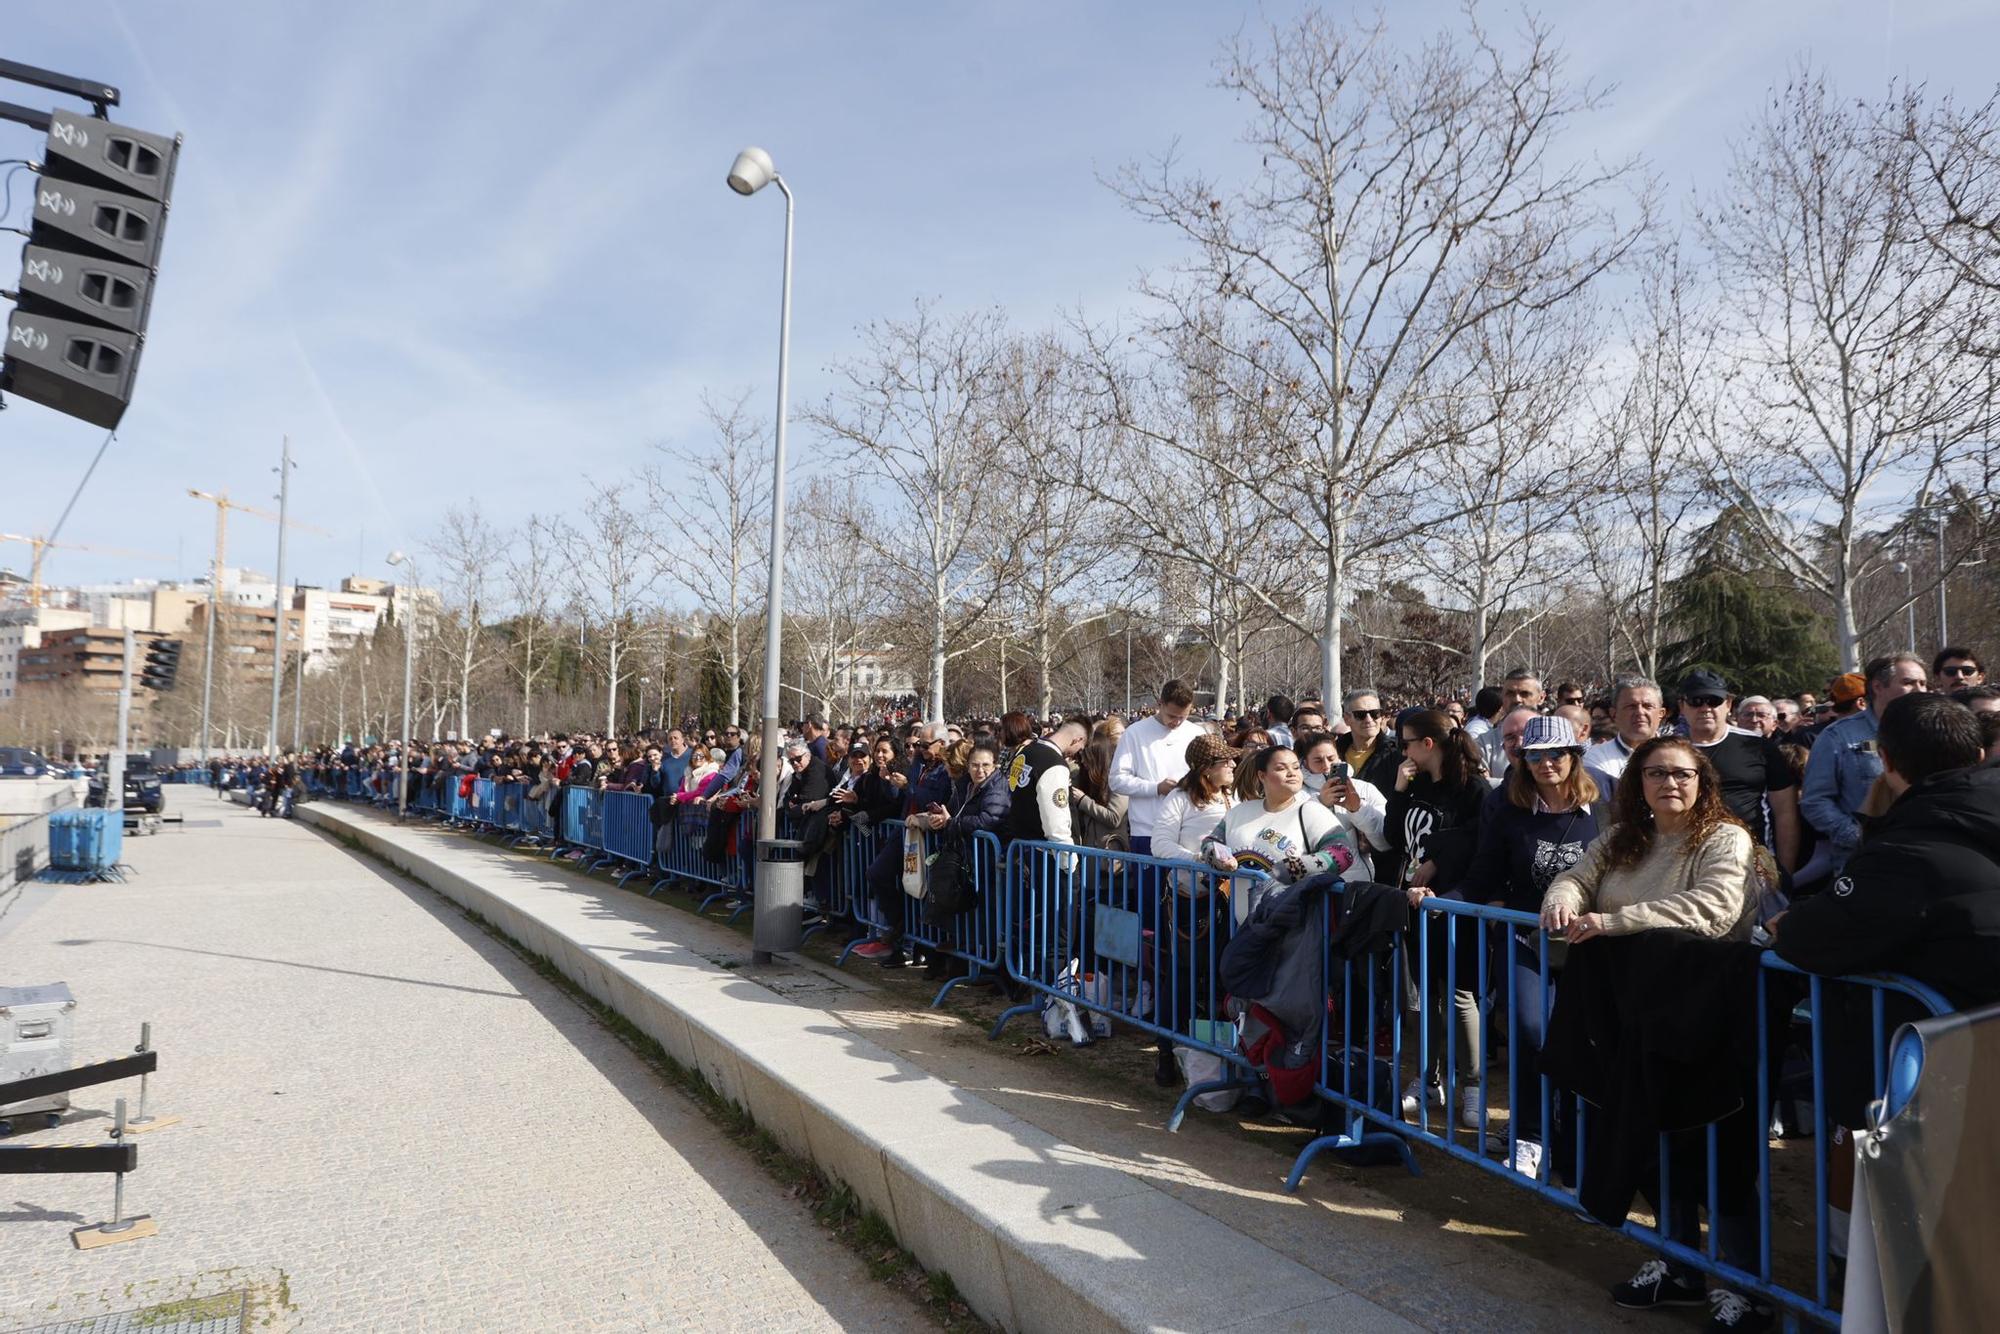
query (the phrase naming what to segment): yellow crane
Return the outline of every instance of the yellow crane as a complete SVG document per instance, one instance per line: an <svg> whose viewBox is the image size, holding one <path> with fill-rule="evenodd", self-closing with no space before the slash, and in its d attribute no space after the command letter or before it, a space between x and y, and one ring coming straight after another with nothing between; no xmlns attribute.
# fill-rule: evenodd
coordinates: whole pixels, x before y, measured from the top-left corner
<svg viewBox="0 0 2000 1334"><path fill-rule="evenodd" d="M30 571L28 599L30 607L39 607L41 603L43 561L46 549L75 550L153 561L170 559L159 555L91 544L52 542L43 537L0 532L0 542L19 542L29 545L32 551Z"/></svg>

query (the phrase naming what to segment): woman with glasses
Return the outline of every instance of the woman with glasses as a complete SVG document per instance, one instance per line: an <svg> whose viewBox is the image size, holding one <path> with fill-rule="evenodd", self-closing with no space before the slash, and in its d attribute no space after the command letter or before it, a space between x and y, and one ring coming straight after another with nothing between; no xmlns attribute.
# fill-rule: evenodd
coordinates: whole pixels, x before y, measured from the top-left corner
<svg viewBox="0 0 2000 1334"><path fill-rule="evenodd" d="M1754 843L1748 830L1724 803L1720 778L1706 757L1685 739L1663 736L1636 748L1615 794L1613 827L1591 845L1576 865L1552 879L1540 907L1543 928L1575 945L1602 937L1670 928L1720 940L1747 940L1752 929L1755 904L1750 889ZM1723 1289L1704 1295L1700 1272L1677 1262L1653 1259L1611 1293L1615 1304L1633 1309L1708 1301L1715 1309L1711 1327L1738 1327L1750 1304ZM1699 1209L1707 1198L1699 1171L1676 1171L1664 1232L1671 1239L1699 1248ZM1722 1258L1755 1273L1757 1266L1757 1228L1747 1212L1724 1210L1710 1220ZM1677 1167L1687 1169L1702 1150L1699 1130L1677 1138L1690 1141L1677 1150ZM1639 1176L1649 1200L1658 1193L1657 1171ZM1764 1123L1753 1108L1747 1130L1760 1134Z"/></svg>
<svg viewBox="0 0 2000 1334"><path fill-rule="evenodd" d="M1520 738L1521 762L1510 767L1498 798L1489 800L1482 814L1478 846L1467 880L1467 895L1473 901L1537 915L1551 882L1578 862L1599 832L1592 808L1600 793L1582 763L1584 747L1570 719L1553 715L1530 718ZM1538 1177L1543 1151L1540 1086L1535 1059L1543 1045L1549 998L1543 991L1538 934L1532 927L1508 930L1502 967L1512 969L1510 1044L1518 1077L1507 1083L1515 1141L1513 1164L1525 1176ZM1557 1164L1573 1161L1562 1148L1561 1097L1553 1098L1558 1134ZM1559 974L1552 965L1550 983Z"/></svg>

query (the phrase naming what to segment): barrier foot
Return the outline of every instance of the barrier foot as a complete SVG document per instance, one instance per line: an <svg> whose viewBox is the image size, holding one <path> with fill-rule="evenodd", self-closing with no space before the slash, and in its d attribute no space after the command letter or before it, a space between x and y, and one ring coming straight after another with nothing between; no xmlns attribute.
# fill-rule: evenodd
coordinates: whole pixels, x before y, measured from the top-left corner
<svg viewBox="0 0 2000 1334"><path fill-rule="evenodd" d="M827 922L823 919L806 924L801 936L801 943L811 938L813 934L827 927Z"/></svg>
<svg viewBox="0 0 2000 1334"><path fill-rule="evenodd" d="M953 989L962 982L969 981L976 973L948 978L934 998L930 1007L934 1009L940 1008Z"/></svg>
<svg viewBox="0 0 2000 1334"><path fill-rule="evenodd" d="M617 882L617 886L622 888L628 881L637 876L645 874L645 868L637 868L620 877Z"/></svg>
<svg viewBox="0 0 2000 1334"><path fill-rule="evenodd" d="M1188 1087L1180 1097L1166 1124L1169 1133L1177 1133L1188 1111L1196 1097L1207 1093L1232 1089L1253 1089L1258 1086L1256 1080L1234 1078L1205 1081Z"/></svg>
<svg viewBox="0 0 2000 1334"><path fill-rule="evenodd" d="M661 877L655 879L647 891L649 897L658 893L664 888L669 888L674 882L672 877Z"/></svg>
<svg viewBox="0 0 2000 1334"><path fill-rule="evenodd" d="M711 904L731 897L734 892L728 889L711 893L702 898L697 909L697 914L706 914Z"/></svg>
<svg viewBox="0 0 2000 1334"><path fill-rule="evenodd" d="M1003 1011L989 1035L989 1040L997 1040L1005 1027L1012 1019L1018 1016L1037 1013L1041 1008L1040 1001L1034 1001L1013 1006Z"/></svg>
<svg viewBox="0 0 2000 1334"><path fill-rule="evenodd" d="M1357 1137L1348 1132L1318 1137L1310 1142L1301 1150L1285 1183L1286 1193L1295 1193L1311 1159L1325 1148L1353 1148L1371 1145L1388 1144L1396 1150L1408 1172L1414 1176L1422 1176L1406 1137L1380 1132L1365 1132Z"/></svg>
<svg viewBox="0 0 2000 1334"><path fill-rule="evenodd" d="M726 920L726 924L733 925L738 918L745 912L750 910L754 905L752 899L744 898L738 901L734 909Z"/></svg>

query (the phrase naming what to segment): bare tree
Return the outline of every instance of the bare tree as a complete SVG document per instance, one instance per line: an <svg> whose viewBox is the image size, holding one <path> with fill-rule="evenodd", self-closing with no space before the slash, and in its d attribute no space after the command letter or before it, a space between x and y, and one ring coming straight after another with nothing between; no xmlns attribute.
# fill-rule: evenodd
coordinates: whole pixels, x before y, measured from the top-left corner
<svg viewBox="0 0 2000 1334"><path fill-rule="evenodd" d="M1544 311L1518 305L1497 312L1438 365L1438 385L1412 415L1423 431L1448 446L1423 458L1425 487L1415 509L1420 516L1437 516L1407 543L1408 554L1438 588L1437 606L1462 614L1466 629L1465 663L1473 689L1488 680L1489 661L1554 609L1546 595L1568 570L1573 551L1568 510L1554 499L1577 455L1568 437L1581 409L1595 328L1580 300Z"/></svg>
<svg viewBox="0 0 2000 1334"><path fill-rule="evenodd" d="M710 631L718 636L719 660L728 684L729 723L741 725L747 637L761 620L767 582L772 446L764 425L746 412L747 392L727 401L703 394L702 410L714 433L709 450L692 458L692 483L683 484L650 467L644 476L649 505L666 522L647 526L655 544L655 559L670 581L691 597L710 622Z"/></svg>
<svg viewBox="0 0 2000 1334"><path fill-rule="evenodd" d="M944 715L946 664L986 642L985 617L1005 583L1012 516L986 494L997 443L993 404L1007 346L999 315L985 312L947 319L922 302L909 320L883 320L862 329L863 355L835 368L842 385L812 417L844 464L865 468L882 483L879 512L859 515L851 537L891 585L891 597L920 614L928 665L927 704L931 717Z"/></svg>
<svg viewBox="0 0 2000 1334"><path fill-rule="evenodd" d="M1026 498L1025 512L1016 516L1009 584L999 603L1026 637L1037 680L1037 714L1045 717L1052 711L1056 663L1070 635L1108 614L1108 607L1081 613L1067 605L1103 592L1113 581L1111 558L1115 551L1115 509L1090 480L1110 467L1112 431L1097 417L1084 370L1057 340L1047 336L1013 343L996 396L997 451L992 464L1010 493ZM1001 679L1004 706L1004 658Z"/></svg>
<svg viewBox="0 0 2000 1334"><path fill-rule="evenodd" d="M1831 602L1841 664L1858 669L1863 639L1947 574L1955 560L1867 625L1857 617L1856 586L1892 558L1878 534L1907 521L1913 502L1958 491L1975 498L1994 480L1995 398L1991 364L1968 351L1992 319L1999 294L1968 279L1966 268L1929 241L1922 213L1928 185L1924 156L1906 136L1881 132L1881 112L1839 100L1820 75L1803 71L1771 99L1735 153L1727 191L1703 217L1704 233L1715 257L1724 335L1736 361L1728 397L1705 435L1718 489L1748 517L1758 541L1790 578ZM1987 521L1956 528L1960 543L1982 541L1990 531L1990 501L1983 502Z"/></svg>
<svg viewBox="0 0 2000 1334"><path fill-rule="evenodd" d="M474 501L447 509L438 532L424 545L431 558L427 564L437 572L443 615L435 637L447 654L452 670L449 700L456 700L459 735L471 735L470 704L472 674L490 652L490 639L483 621L489 583L505 544L504 535L490 526Z"/></svg>
<svg viewBox="0 0 2000 1334"><path fill-rule="evenodd" d="M1233 44L1222 63L1221 83L1253 105L1248 138L1264 165L1256 179L1235 192L1181 170L1172 157L1121 174L1116 186L1135 212L1183 234L1195 251L1177 279L1145 284L1178 328L1220 328L1198 315L1212 301L1242 313L1260 337L1218 344L1218 352L1277 369L1285 403L1284 477L1293 488L1280 512L1292 522L1292 550L1316 567L1316 607L1270 607L1280 621L1305 627L1320 644L1324 688L1331 699L1339 693L1343 617L1357 564L1407 541L1419 519L1408 501L1419 461L1439 445L1412 421L1443 359L1496 315L1514 307L1545 309L1572 299L1621 258L1647 223L1650 207L1629 166L1564 165L1551 156L1560 131L1600 101L1595 89L1568 84L1545 27L1528 23L1515 50L1504 49L1473 21L1411 53L1390 49L1380 27L1348 27L1312 11L1291 24ZM1634 216L1621 220L1613 204L1631 199Z"/></svg>
<svg viewBox="0 0 2000 1334"><path fill-rule="evenodd" d="M1284 383L1262 359L1271 345L1231 328L1226 317L1211 308L1196 312L1189 328L1159 330L1154 358L1141 364L1119 354L1116 333L1086 328L1081 331L1095 384L1100 428L1106 437L1106 463L1075 471L1067 482L1106 501L1114 542L1137 557L1132 577L1156 583L1163 628L1190 634L1208 645L1215 659L1215 703L1226 704L1234 680L1242 703L1244 654L1258 620L1274 619L1312 632L1311 605L1317 594L1313 571L1290 559L1270 558L1292 540L1294 521L1281 512L1287 495L1279 479L1290 452L1286 447ZM1283 534L1275 543L1260 535L1269 525Z"/></svg>
<svg viewBox="0 0 2000 1334"><path fill-rule="evenodd" d="M505 544L507 553L502 572L512 601L512 643L506 660L511 678L519 683L521 695L520 736L530 736L535 683L547 670L551 647L550 611L556 590L556 540L547 523L537 516L530 516L514 540Z"/></svg>
<svg viewBox="0 0 2000 1334"><path fill-rule="evenodd" d="M1577 535L1584 566L1599 593L1606 618L1604 664L1608 678L1623 658L1648 677L1658 677L1662 651L1669 639L1669 585L1684 565L1694 532L1710 506L1697 468L1701 413L1709 410L1707 389L1715 356L1713 332L1698 330L1689 317L1690 282L1676 245L1667 245L1646 271L1639 300L1619 351L1624 367L1600 419L1601 468L1587 472L1588 488L1577 511Z"/></svg>
<svg viewBox="0 0 2000 1334"><path fill-rule="evenodd" d="M660 581L660 571L645 526L645 516L627 501L624 485L597 482L584 508L581 528L559 530L570 599L587 624L598 628L605 674L605 731L616 731L618 694L626 667L621 658L633 633L636 614L646 608Z"/></svg>
<svg viewBox="0 0 2000 1334"><path fill-rule="evenodd" d="M808 689L825 713L833 714L837 682L853 673L853 659L884 606L880 586L858 553L854 538L855 516L862 511L861 494L851 476L836 483L830 479L808 480L800 489L799 504L789 512L786 563L788 617L800 630Z"/></svg>

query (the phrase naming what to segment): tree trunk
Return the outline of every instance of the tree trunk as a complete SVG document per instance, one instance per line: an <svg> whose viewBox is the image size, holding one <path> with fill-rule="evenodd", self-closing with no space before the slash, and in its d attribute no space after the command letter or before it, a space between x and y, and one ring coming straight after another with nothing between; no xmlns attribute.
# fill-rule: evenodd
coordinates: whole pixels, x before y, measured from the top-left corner
<svg viewBox="0 0 2000 1334"><path fill-rule="evenodd" d="M1861 671L1860 640L1854 607L1854 581L1843 564L1836 576L1837 581L1834 598L1836 643L1843 672L1853 673Z"/></svg>
<svg viewBox="0 0 2000 1334"><path fill-rule="evenodd" d="M941 720L944 716L944 689L946 658L946 613L941 596L933 608L933 630L929 664L930 672L927 712L929 718Z"/></svg>
<svg viewBox="0 0 2000 1334"><path fill-rule="evenodd" d="M611 735L616 733L616 708L618 692L619 638L614 624L610 629L608 637L608 662L609 666L607 688L606 715L606 734Z"/></svg>
<svg viewBox="0 0 2000 1334"><path fill-rule="evenodd" d="M1346 594L1343 564L1346 520L1336 510L1328 534L1324 621L1321 634L1322 700L1330 712L1338 708L1343 692L1341 665L1343 642L1342 616Z"/></svg>
<svg viewBox="0 0 2000 1334"><path fill-rule="evenodd" d="M1037 662L1039 678L1039 716L1046 718L1052 710L1052 642L1046 610L1038 624L1037 653Z"/></svg>

